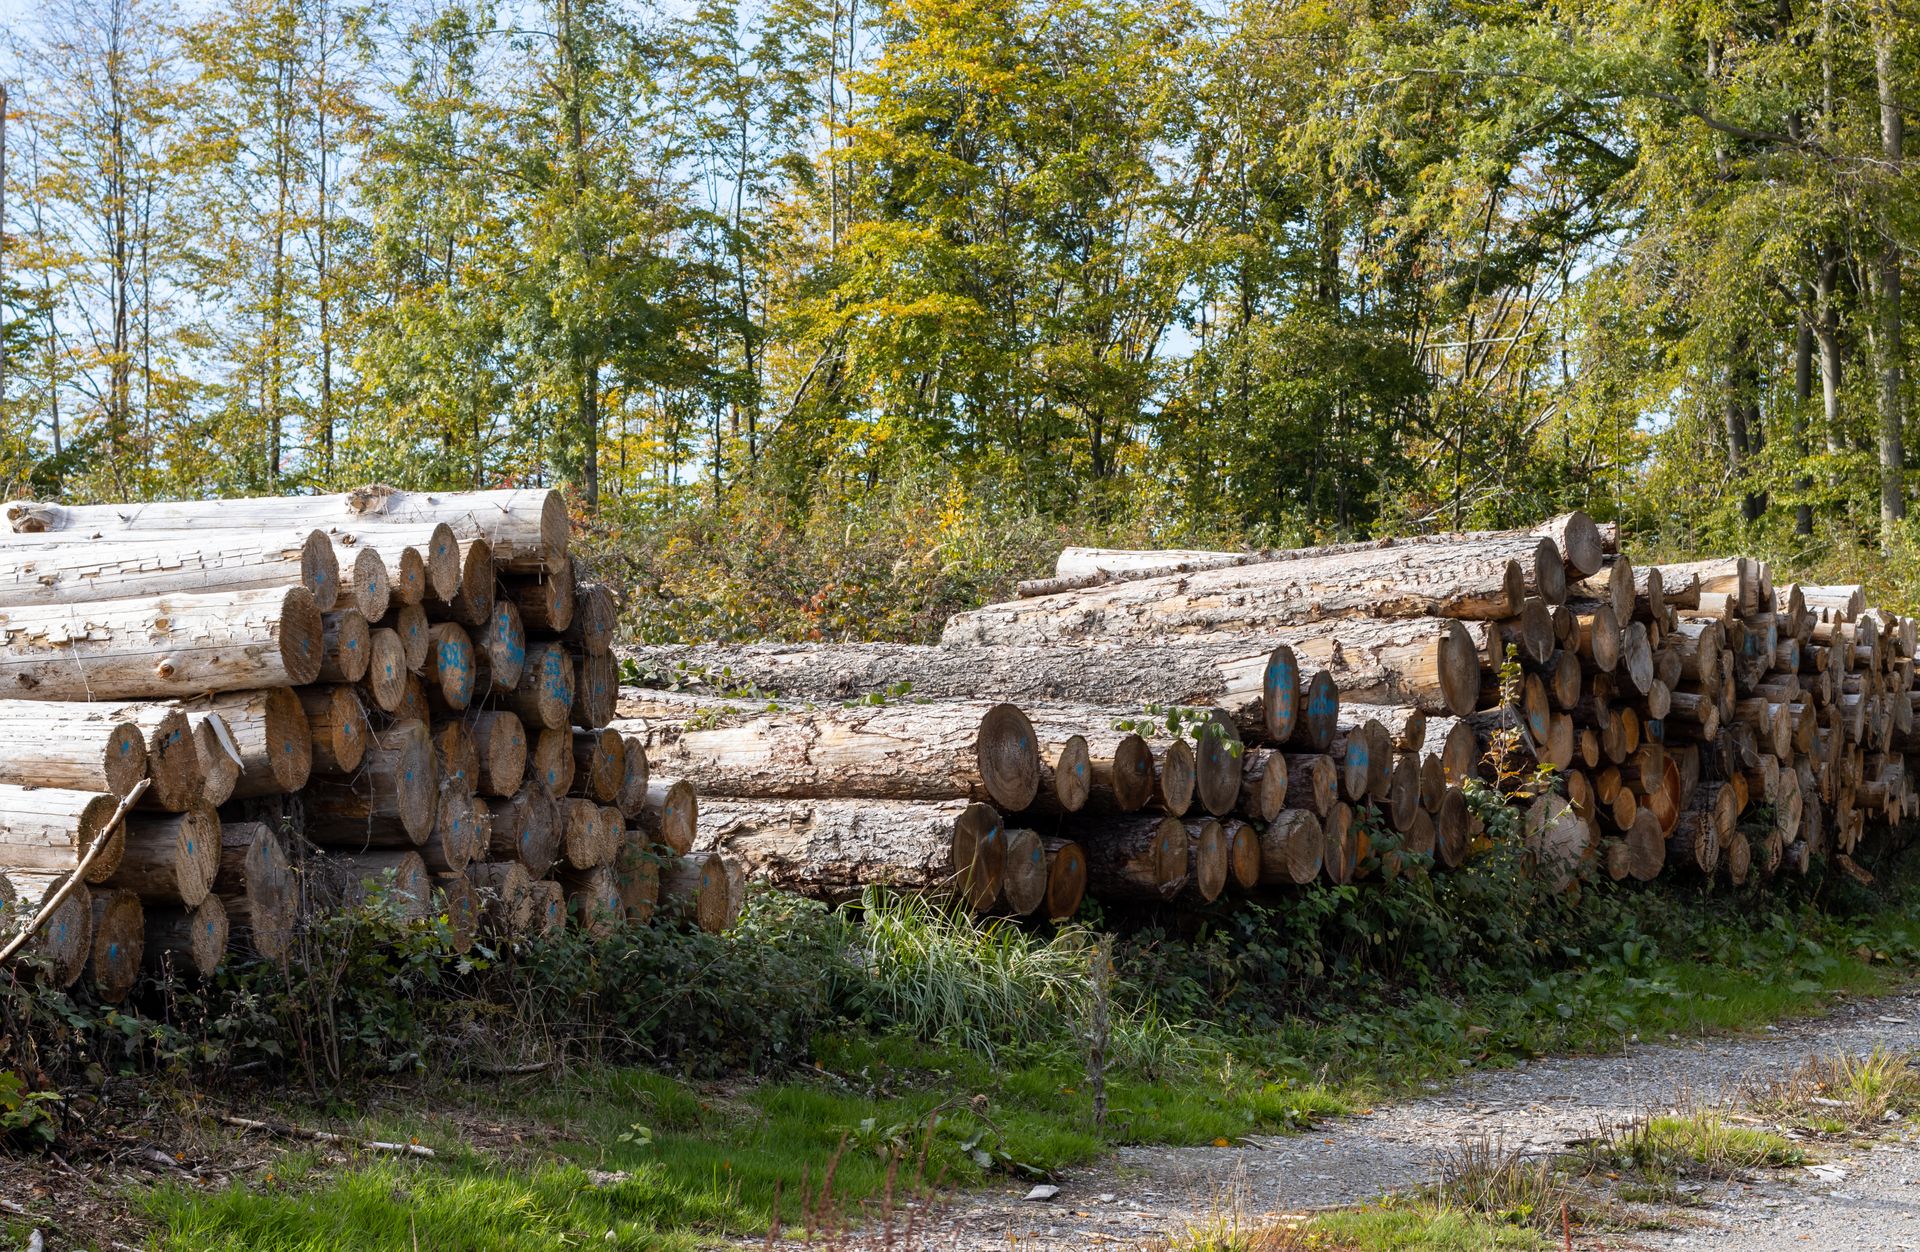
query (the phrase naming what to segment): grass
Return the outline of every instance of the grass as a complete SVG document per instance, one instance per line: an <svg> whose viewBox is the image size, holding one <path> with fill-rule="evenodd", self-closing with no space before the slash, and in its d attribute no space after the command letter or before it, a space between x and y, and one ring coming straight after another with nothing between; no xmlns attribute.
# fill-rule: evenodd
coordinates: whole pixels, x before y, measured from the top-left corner
<svg viewBox="0 0 1920 1252"><path fill-rule="evenodd" d="M1920 1071L1911 1055L1877 1048L1865 1056L1842 1054L1810 1057L1786 1077L1749 1087L1742 1102L1759 1116L1777 1124L1790 1126L1803 1133L1839 1137L1869 1135L1920 1110Z"/></svg>

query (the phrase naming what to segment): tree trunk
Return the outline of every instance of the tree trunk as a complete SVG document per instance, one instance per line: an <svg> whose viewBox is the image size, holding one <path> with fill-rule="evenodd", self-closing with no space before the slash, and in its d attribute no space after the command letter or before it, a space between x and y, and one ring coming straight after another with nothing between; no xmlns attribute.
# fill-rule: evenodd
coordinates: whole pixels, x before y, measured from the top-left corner
<svg viewBox="0 0 1920 1252"><path fill-rule="evenodd" d="M279 839L267 824L255 822L224 823L221 829L220 864L212 889L225 907L231 940L236 947L273 961L284 958L289 952L300 911L299 885Z"/></svg>
<svg viewBox="0 0 1920 1252"><path fill-rule="evenodd" d="M355 607L323 615L323 659L318 681L326 683L358 683L364 677L371 662L371 629L364 615Z"/></svg>
<svg viewBox="0 0 1920 1252"><path fill-rule="evenodd" d="M307 834L313 841L333 846L407 848L420 846L432 832L437 805L438 770L434 745L425 723L408 719L375 733L359 769L351 775L329 775L316 778L305 792L308 816Z"/></svg>
<svg viewBox="0 0 1920 1252"><path fill-rule="evenodd" d="M195 907L208 897L221 865L221 821L210 807L175 815L134 814L127 818L123 859L107 885L132 891L144 900Z"/></svg>
<svg viewBox="0 0 1920 1252"><path fill-rule="evenodd" d="M1889 539L1894 525L1906 516L1904 449L1904 334L1902 302L1902 254L1900 236L1886 205L1904 167L1904 118L1900 86L1894 81L1896 45L1890 4L1877 4L1874 25L1875 80L1879 105L1882 155L1888 175L1887 187L1881 191L1877 233L1879 238L1875 274L1875 343L1879 373L1879 450L1882 528Z"/></svg>
<svg viewBox="0 0 1920 1252"><path fill-rule="evenodd" d="M182 974L203 978L211 976L224 962L230 939L230 919L219 897L209 896L193 908L158 905L146 908L145 959L146 971L160 978Z"/></svg>
<svg viewBox="0 0 1920 1252"><path fill-rule="evenodd" d="M312 739L307 714L300 697L286 687L205 697L180 706L189 715L209 713L220 715L239 754L241 774L232 795L243 798L293 793L305 786L314 766Z"/></svg>
<svg viewBox="0 0 1920 1252"><path fill-rule="evenodd" d="M570 533L564 498L559 491L539 489L452 493L403 492L377 484L339 495L179 501L81 506L17 501L7 506L6 517L16 533L81 529L94 532L223 528L234 530L283 529L291 525L321 528L447 524L459 540L483 538L492 546L494 559L509 570L538 570L565 558Z"/></svg>
<svg viewBox="0 0 1920 1252"><path fill-rule="evenodd" d="M118 804L111 795L49 788L0 785L0 869L70 874L115 813ZM125 852L125 822L115 828L86 873L87 883L104 883L115 873Z"/></svg>
<svg viewBox="0 0 1920 1252"><path fill-rule="evenodd" d="M990 908L998 897L1004 868L1005 846L1001 822L989 806L957 800L918 802L879 800L725 800L706 797L695 850L716 851L745 863L752 877L767 879L775 888L836 903L856 899L867 886L883 885L902 890L955 895L979 912Z"/></svg>
<svg viewBox="0 0 1920 1252"><path fill-rule="evenodd" d="M1187 885L1189 865L1189 824L1176 816L1158 817L1143 815L1105 820L1096 825L1073 824L1074 836L1086 851L1089 893L1102 900L1166 902L1174 898Z"/></svg>
<svg viewBox="0 0 1920 1252"><path fill-rule="evenodd" d="M73 889L39 928L25 950L48 964L48 978L55 987L72 987L85 971L92 949L92 895L84 884ZM37 917L42 905L65 884L68 874L9 869L6 873L15 893L14 910L23 923Z"/></svg>
<svg viewBox="0 0 1920 1252"><path fill-rule="evenodd" d="M475 643L486 655L490 690L510 690L518 684L526 661L528 641L523 620L516 605L504 598L494 602L485 625L480 631Z"/></svg>
<svg viewBox="0 0 1920 1252"><path fill-rule="evenodd" d="M524 866L517 861L488 861L470 865L466 871L468 880L479 899L481 924L487 932L503 938L517 937L525 933L531 923L534 904L533 882Z"/></svg>
<svg viewBox="0 0 1920 1252"><path fill-rule="evenodd" d="M78 530L31 536L8 535L0 545L0 607L52 605L305 587L322 613L333 610L340 592L340 570L331 544L323 531L290 532L283 527L261 535L239 531L212 530L98 535Z"/></svg>
<svg viewBox="0 0 1920 1252"><path fill-rule="evenodd" d="M558 801L543 783L531 782L509 798L485 800L490 815L489 840L485 855L496 861L515 860L523 866L533 879L544 877L556 859L564 817Z"/></svg>
<svg viewBox="0 0 1920 1252"><path fill-rule="evenodd" d="M529 729L565 730L569 726L574 703L575 668L563 647L556 641L530 646L519 684L500 697L502 705L515 711Z"/></svg>
<svg viewBox="0 0 1920 1252"><path fill-rule="evenodd" d="M303 685L317 679L323 652L322 618L309 593L299 588L95 603L87 605L0 609L0 690L37 699L152 699L211 692Z"/></svg>
<svg viewBox="0 0 1920 1252"><path fill-rule="evenodd" d="M90 980L99 999L109 1003L120 1003L129 994L138 978L144 955L145 931L145 913L139 896L132 891L106 887L91 892L92 922L92 943L89 959Z"/></svg>
<svg viewBox="0 0 1920 1252"><path fill-rule="evenodd" d="M1087 880L1085 849L1076 841L1059 837L1045 837L1042 842L1046 850L1048 871L1046 898L1044 904L1046 920L1055 921L1070 919L1077 913L1085 895Z"/></svg>
<svg viewBox="0 0 1920 1252"><path fill-rule="evenodd" d="M1264 885L1303 885L1313 881L1321 874L1324 845L1324 836L1320 820L1311 812L1290 808L1279 814L1260 836L1260 882Z"/></svg>
<svg viewBox="0 0 1920 1252"><path fill-rule="evenodd" d="M690 924L707 933L719 934L732 924L726 866L719 854L705 853L670 859L661 866L659 912L661 916Z"/></svg>

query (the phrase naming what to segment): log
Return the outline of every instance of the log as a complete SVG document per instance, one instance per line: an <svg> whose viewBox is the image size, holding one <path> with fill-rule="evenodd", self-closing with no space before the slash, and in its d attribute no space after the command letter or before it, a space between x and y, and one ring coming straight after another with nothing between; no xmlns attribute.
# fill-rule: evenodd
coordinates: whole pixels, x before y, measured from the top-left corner
<svg viewBox="0 0 1920 1252"><path fill-rule="evenodd" d="M439 782L435 746L425 723L407 719L374 733L360 767L353 775L322 775L306 790L307 835L316 842L332 846L406 848L423 844L432 831Z"/></svg>
<svg viewBox="0 0 1920 1252"><path fill-rule="evenodd" d="M0 870L0 935L11 935L17 925L23 924L28 919L21 915L17 908L17 893L6 873Z"/></svg>
<svg viewBox="0 0 1920 1252"><path fill-rule="evenodd" d="M461 624L441 621L430 628L427 656L421 677L425 684L429 704L436 712L457 713L466 709L473 699L476 687L476 656L471 637Z"/></svg>
<svg viewBox="0 0 1920 1252"><path fill-rule="evenodd" d="M481 928L486 932L504 938L519 936L530 928L535 901L534 884L525 867L519 861L483 861L468 866L466 873L479 903Z"/></svg>
<svg viewBox="0 0 1920 1252"><path fill-rule="evenodd" d="M380 627L393 631L401 645L404 669L419 672L425 666L431 641L431 621L421 606L402 606L380 622Z"/></svg>
<svg viewBox="0 0 1920 1252"><path fill-rule="evenodd" d="M102 716L129 721L144 734L147 752L146 775L152 782L142 802L168 811L182 811L200 804L222 802L238 779L237 752L230 755L226 749L232 745L225 726L218 718L191 717L172 705L153 703L111 703L75 704L50 702L43 706L53 710L89 707ZM30 707L40 702L26 701Z"/></svg>
<svg viewBox="0 0 1920 1252"><path fill-rule="evenodd" d="M436 605L436 612L466 626L480 628L486 624L494 605L497 580L492 547L485 538L464 538L459 541L459 576L453 595Z"/></svg>
<svg viewBox="0 0 1920 1252"><path fill-rule="evenodd" d="M0 869L59 874L73 873L88 848L102 833L118 808L115 797L102 793L0 785ZM115 873L124 855L125 822L113 828L105 845L86 871L85 881L91 884L105 883Z"/></svg>
<svg viewBox="0 0 1920 1252"><path fill-rule="evenodd" d="M1240 789L1237 799L1237 812L1260 822L1271 822L1285 806L1290 779L1286 756L1276 749L1250 748L1243 752Z"/></svg>
<svg viewBox="0 0 1920 1252"><path fill-rule="evenodd" d="M1464 544L1415 546L1152 578L989 606L949 618L941 641L950 646L985 644L1053 644L1084 639L1152 638L1192 633L1254 635L1275 628L1348 617L1443 617L1496 620L1518 613L1528 582L1521 557L1530 565L1539 542L1524 540L1476 540Z"/></svg>
<svg viewBox="0 0 1920 1252"><path fill-rule="evenodd" d="M82 977L92 950L92 903L90 890L83 885L74 888L53 911L24 950L45 969L48 981L55 987L70 987ZM56 894L66 882L66 874L9 869L6 874L15 892L14 908L19 919L33 919L47 900Z"/></svg>
<svg viewBox="0 0 1920 1252"><path fill-rule="evenodd" d="M299 885L280 840L266 824L256 822L230 822L222 824L219 868L213 884L213 894L220 899L228 919L230 943L236 948L270 960L280 960L290 953L300 906Z"/></svg>
<svg viewBox="0 0 1920 1252"><path fill-rule="evenodd" d="M320 611L332 611L340 590L340 571L326 535L320 531L291 532L283 528L264 532L218 531L154 532L104 537L69 531L30 542L0 543L0 607L48 606L305 587Z"/></svg>
<svg viewBox="0 0 1920 1252"><path fill-rule="evenodd" d="M692 925L703 931L716 934L724 931L732 920L728 915L727 875L721 857L711 853L698 853L667 860L661 865L659 916Z"/></svg>
<svg viewBox="0 0 1920 1252"><path fill-rule="evenodd" d="M639 826L658 844L677 854L685 854L695 845L699 824L699 807L698 790L689 781L655 776L649 782L645 803L637 816Z"/></svg>
<svg viewBox="0 0 1920 1252"><path fill-rule="evenodd" d="M526 631L517 607L511 601L503 599L495 602L476 640L477 645L487 656L491 690L509 691L518 684L525 665L528 643Z"/></svg>
<svg viewBox="0 0 1920 1252"><path fill-rule="evenodd" d="M629 818L635 818L645 805L650 776L650 763L642 736L628 734L623 739L624 774L620 790L614 802Z"/></svg>
<svg viewBox="0 0 1920 1252"><path fill-rule="evenodd" d="M575 724L591 729L605 727L616 717L619 688L618 661L609 653L597 655L586 655L575 659L574 699L571 708L572 719Z"/></svg>
<svg viewBox="0 0 1920 1252"><path fill-rule="evenodd" d="M360 683L369 703L383 712L392 714L401 704L409 671L400 637L394 630L383 627L370 631L370 663Z"/></svg>
<svg viewBox="0 0 1920 1252"><path fill-rule="evenodd" d="M163 978L182 973L198 978L210 977L224 962L230 939L230 920L219 897L210 895L194 908L160 905L145 909L144 963L149 972Z"/></svg>
<svg viewBox="0 0 1920 1252"><path fill-rule="evenodd" d="M471 794L475 791L480 769L478 751L468 724L461 720L450 720L431 724L430 729L434 742L436 764L442 792L456 790Z"/></svg>
<svg viewBox="0 0 1920 1252"><path fill-rule="evenodd" d="M468 864L485 853L490 843L490 813L485 804L463 789L448 784L443 786L436 808L433 830L417 850L429 871L439 875L463 873Z"/></svg>
<svg viewBox="0 0 1920 1252"><path fill-rule="evenodd" d="M1286 754L1288 781L1284 804L1286 808L1310 811L1317 817L1323 818L1328 815L1339 798L1341 768L1330 756L1320 753L1306 754Z"/></svg>
<svg viewBox="0 0 1920 1252"><path fill-rule="evenodd" d="M377 483L345 494L299 497L275 497L79 506L18 501L7 506L7 519L17 534L80 529L104 534L119 531L220 528L250 530L298 525L326 528L447 524L457 538L483 537L495 548L495 559L510 568L540 568L565 554L569 535L564 499L559 491L536 489L442 494L400 491Z"/></svg>
<svg viewBox="0 0 1920 1252"><path fill-rule="evenodd" d="M148 773L148 744L139 724L108 704L0 699L0 784L101 792L122 798Z"/></svg>
<svg viewBox="0 0 1920 1252"><path fill-rule="evenodd" d="M574 608L572 617L562 634L563 640L573 649L590 656L604 656L610 653L617 624L618 612L616 599L611 588L601 583L580 583L574 589Z"/></svg>
<svg viewBox="0 0 1920 1252"><path fill-rule="evenodd" d="M1352 882L1358 870L1360 855L1359 841L1362 837L1355 827L1353 809L1344 802L1337 802L1321 824L1322 834L1322 870L1327 880L1337 885L1345 885Z"/></svg>
<svg viewBox="0 0 1920 1252"><path fill-rule="evenodd" d="M518 685L500 694L504 706L516 712L528 728L561 730L567 728L574 701L574 666L562 646L554 641L529 645L524 667Z"/></svg>
<svg viewBox="0 0 1920 1252"><path fill-rule="evenodd" d="M1048 877L1044 908L1047 919L1055 922L1071 918L1078 912L1086 890L1087 872L1084 848L1076 841L1060 837L1047 837L1043 841L1047 853Z"/></svg>
<svg viewBox="0 0 1920 1252"><path fill-rule="evenodd" d="M1088 891L1101 900L1168 901L1180 892L1187 882L1189 857L1187 824L1177 817L1140 815L1109 819L1075 834L1087 854Z"/></svg>
<svg viewBox="0 0 1920 1252"><path fill-rule="evenodd" d="M1563 797L1549 793L1535 799L1523 813L1522 828L1534 871L1552 892L1563 891L1573 884L1589 852L1591 833L1586 823Z"/></svg>
<svg viewBox="0 0 1920 1252"><path fill-rule="evenodd" d="M564 819L557 800L544 784L536 781L528 784L510 797L485 800L490 816L487 856L495 861L516 860L536 879L544 876L556 860Z"/></svg>
<svg viewBox="0 0 1920 1252"><path fill-rule="evenodd" d="M317 680L323 683L359 683L372 662L371 628L365 616L356 607L323 614L323 661Z"/></svg>
<svg viewBox="0 0 1920 1252"><path fill-rule="evenodd" d="M609 862L618 849L608 847L601 836L599 806L588 800L576 798L558 799L562 819L558 832L558 864L562 870L587 870Z"/></svg>
<svg viewBox="0 0 1920 1252"><path fill-rule="evenodd" d="M1227 836L1219 820L1209 819L1186 823L1188 860L1185 884L1178 898L1190 904L1211 904L1225 892L1229 872Z"/></svg>
<svg viewBox="0 0 1920 1252"><path fill-rule="evenodd" d="M675 704L726 724L704 729L682 729L670 739L658 718L646 724L615 722L621 733L650 733L649 766L692 782L703 794L781 798L966 799L992 803L1009 812L1030 808L1039 789L1040 761L1036 732L1024 712L1010 704L953 703L864 706L741 714L732 703L682 698Z"/></svg>
<svg viewBox="0 0 1920 1252"><path fill-rule="evenodd" d="M1391 735L1378 721L1370 719L1367 723L1337 737L1329 746L1328 757L1340 763L1340 797L1350 802L1359 802L1371 799L1385 799L1389 788L1394 757Z"/></svg>
<svg viewBox="0 0 1920 1252"><path fill-rule="evenodd" d="M384 558L376 550L343 545L335 542L335 553L340 566L341 596L339 603L359 610L369 622L378 621L385 617L394 601L392 581Z"/></svg>
<svg viewBox="0 0 1920 1252"><path fill-rule="evenodd" d="M1322 670L1313 674L1306 681L1300 700L1301 711L1286 742L1287 746L1303 751L1324 752L1337 732L1340 703L1340 695L1337 683L1329 672Z"/></svg>
<svg viewBox="0 0 1920 1252"><path fill-rule="evenodd" d="M1448 869L1457 868L1465 862L1479 822L1464 791L1458 785L1448 785L1435 816L1434 856L1437 864Z"/></svg>
<svg viewBox="0 0 1920 1252"><path fill-rule="evenodd" d="M998 910L1015 917L1030 915L1041 908L1045 901L1048 884L1048 869L1046 853L1041 837L1032 830L1010 829L1005 832L1006 844Z"/></svg>
<svg viewBox="0 0 1920 1252"><path fill-rule="evenodd" d="M737 800L705 798L695 851L715 851L744 862L752 876L768 880L775 888L836 903L856 899L866 887L882 885L901 890L953 894L979 912L991 907L998 896L1006 849L998 816L989 806L962 801L916 802L873 800Z"/></svg>
<svg viewBox="0 0 1920 1252"><path fill-rule="evenodd" d="M502 580L502 595L514 603L528 629L546 635L560 635L570 627L575 607L574 584L570 562L561 568L527 577L509 577Z"/></svg>
<svg viewBox="0 0 1920 1252"><path fill-rule="evenodd" d="M1035 727L1036 740L1041 743L1041 776L1032 811L1044 813L1073 813L1085 808L1093 784L1090 753L1085 735L1074 733L1057 742L1050 742L1048 736Z"/></svg>
<svg viewBox="0 0 1920 1252"><path fill-rule="evenodd" d="M422 858L416 852L405 850L362 851L330 857L326 868L339 883L342 901L349 907L375 907L387 911L399 921L419 921L430 917L433 905L433 882Z"/></svg>
<svg viewBox="0 0 1920 1252"><path fill-rule="evenodd" d="M543 728L534 737L527 761L528 777L541 782L558 797L572 792L576 768L573 750L573 733L567 729L548 730Z"/></svg>
<svg viewBox="0 0 1920 1252"><path fill-rule="evenodd" d="M628 837L624 839L613 865L616 891L620 898L626 921L634 925L645 925L651 922L658 906L660 887L660 859L650 848L648 839L640 832L629 832Z"/></svg>
<svg viewBox="0 0 1920 1252"><path fill-rule="evenodd" d="M479 932L481 901L463 872L457 873L437 873L433 875L433 888L437 905L446 922L449 949L457 954L465 954L473 948Z"/></svg>
<svg viewBox="0 0 1920 1252"><path fill-rule="evenodd" d="M470 713L470 728L474 742L474 756L480 760L480 775L474 784L474 790L483 795L514 795L526 777L526 730L516 715L503 708Z"/></svg>
<svg viewBox="0 0 1920 1252"><path fill-rule="evenodd" d="M1259 882L1263 885L1303 885L1314 881L1321 874L1324 849L1324 835L1320 820L1311 812L1300 809L1288 809L1277 816L1259 836Z"/></svg>
<svg viewBox="0 0 1920 1252"><path fill-rule="evenodd" d="M1222 816L1232 812L1239 799L1243 774L1244 745L1231 720L1217 710L1195 728L1194 750L1195 764L1195 794L1201 808L1213 816Z"/></svg>
<svg viewBox="0 0 1920 1252"><path fill-rule="evenodd" d="M310 594L302 587L71 605L0 609L0 690L34 699L109 700L167 698L209 691L230 691L306 684L317 678L323 654L323 622Z"/></svg>
<svg viewBox="0 0 1920 1252"><path fill-rule="evenodd" d="M531 912L530 932L537 936L553 935L565 930L567 923L567 902L564 890L556 881L533 882L531 889L534 903Z"/></svg>
<svg viewBox="0 0 1920 1252"><path fill-rule="evenodd" d="M208 897L220 867L221 845L221 823L216 811L206 807L181 814L132 814L125 820L124 853L121 862L105 886L133 891L144 900L195 908Z"/></svg>
<svg viewBox="0 0 1920 1252"><path fill-rule="evenodd" d="M1196 766L1192 750L1184 740L1175 740L1154 753L1155 789L1153 802L1168 816L1182 816L1191 808L1196 784Z"/></svg>
<svg viewBox="0 0 1920 1252"><path fill-rule="evenodd" d="M145 913L139 897L132 891L115 888L96 888L91 892L92 940L87 971L95 993L106 1003L119 1003L125 999L137 981L143 960L145 939Z"/></svg>
<svg viewBox="0 0 1920 1252"><path fill-rule="evenodd" d="M263 690L212 695L181 704L187 714L212 713L221 716L240 759L241 773L232 795L244 798L291 793L305 786L315 764L308 716L299 696L284 687Z"/></svg>
<svg viewBox="0 0 1920 1252"><path fill-rule="evenodd" d="M338 525L330 529L336 543L346 549L368 548L378 553L390 572L396 597L402 604L419 605L429 596L444 602L457 592L460 569L457 537L449 525L430 522L417 524Z"/></svg>

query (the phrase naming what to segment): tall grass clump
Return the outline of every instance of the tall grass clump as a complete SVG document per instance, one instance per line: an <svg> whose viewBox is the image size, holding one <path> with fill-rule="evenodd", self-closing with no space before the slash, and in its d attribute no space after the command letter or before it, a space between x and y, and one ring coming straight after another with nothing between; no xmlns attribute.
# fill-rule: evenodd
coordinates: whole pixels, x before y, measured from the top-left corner
<svg viewBox="0 0 1920 1252"><path fill-rule="evenodd" d="M871 1025L962 1047L991 1058L1004 1048L1079 1048L1093 1014L1093 987L1088 968L1098 937L1085 927L1067 924L1044 936L1002 920L979 921L932 899L869 888L862 901L862 924L852 933L854 977L843 991L846 1002ZM1133 985L1117 979L1113 985L1111 1056L1122 1068L1160 1070L1198 1061L1197 1046L1183 1026L1167 1021Z"/></svg>

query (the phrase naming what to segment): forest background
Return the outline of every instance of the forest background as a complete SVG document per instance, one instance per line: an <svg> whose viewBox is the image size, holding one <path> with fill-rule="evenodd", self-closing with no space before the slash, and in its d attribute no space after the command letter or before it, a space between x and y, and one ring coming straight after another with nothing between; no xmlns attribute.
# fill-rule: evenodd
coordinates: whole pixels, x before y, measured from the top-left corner
<svg viewBox="0 0 1920 1252"><path fill-rule="evenodd" d="M0 492L84 500L339 489L373 480L426 489L562 483L592 523L594 559L631 588L630 619L644 637L932 638L946 613L1047 569L1062 542L1252 545L1514 523L1574 506L1623 522L1641 552L1753 550L1816 579L1866 579L1884 604L1920 608L1920 534L1907 519L1914 401L1905 324L1920 217L1904 130L1920 105L1920 7L1886 0L1442 2L1267 0L51 0L5 8L0 281Z"/></svg>

